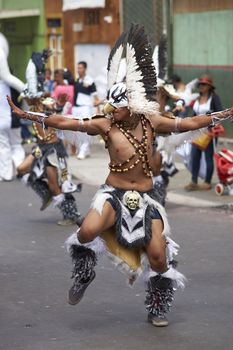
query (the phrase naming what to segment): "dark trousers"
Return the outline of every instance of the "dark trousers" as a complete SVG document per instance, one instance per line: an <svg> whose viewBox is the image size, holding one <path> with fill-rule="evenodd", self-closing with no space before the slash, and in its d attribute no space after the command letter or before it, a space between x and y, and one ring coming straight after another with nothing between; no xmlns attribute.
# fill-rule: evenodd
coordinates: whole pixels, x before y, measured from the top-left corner
<svg viewBox="0 0 233 350"><path fill-rule="evenodd" d="M211 141L207 148L204 152L205 154L206 164L207 166L206 171L205 182L207 183L211 183L212 176L213 176L214 167L213 152L214 154L213 141ZM200 162L202 154L203 151L199 150L196 146L192 145L191 155L192 159L192 181L197 184L199 171L200 166Z"/></svg>

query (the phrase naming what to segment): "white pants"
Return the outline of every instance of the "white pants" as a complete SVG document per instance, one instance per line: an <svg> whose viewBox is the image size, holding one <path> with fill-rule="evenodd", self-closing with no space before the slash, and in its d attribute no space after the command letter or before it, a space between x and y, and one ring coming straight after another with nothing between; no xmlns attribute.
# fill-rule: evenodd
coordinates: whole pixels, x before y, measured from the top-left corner
<svg viewBox="0 0 233 350"><path fill-rule="evenodd" d="M84 156L90 155L90 148L91 140L91 136L86 133L84 133L78 132L77 137L78 137L79 151L79 155ZM72 115L73 115L80 118L79 119L89 118L91 117L93 112L93 108L90 106L78 106L80 107L74 106L72 109Z"/></svg>
<svg viewBox="0 0 233 350"><path fill-rule="evenodd" d="M23 161L25 157L25 153L24 149L21 144L21 134L20 136L21 129L19 128L0 129L0 180L6 180L8 181L13 179L14 173L14 169L18 167Z"/></svg>
<svg viewBox="0 0 233 350"><path fill-rule="evenodd" d="M184 164L191 173L192 166L192 162L191 153L192 146L191 143L187 142L188 143L185 143L176 149L176 153L182 158ZM200 160L199 176L200 178L205 179L206 175L206 163L205 156L204 152L202 152L201 161Z"/></svg>

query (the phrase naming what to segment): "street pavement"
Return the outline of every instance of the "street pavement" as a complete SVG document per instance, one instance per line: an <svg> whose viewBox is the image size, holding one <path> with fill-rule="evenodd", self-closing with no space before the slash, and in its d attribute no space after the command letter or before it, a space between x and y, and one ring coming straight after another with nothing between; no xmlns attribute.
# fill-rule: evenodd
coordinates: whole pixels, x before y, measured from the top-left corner
<svg viewBox="0 0 233 350"><path fill-rule="evenodd" d="M232 350L233 336L233 266L232 256L233 246L232 213L221 209L195 208L168 203L167 208L173 232L173 239L181 245L179 257L179 270L185 274L188 280L185 291L177 291L173 308L169 315L170 325L163 329L154 328L146 322L146 314L144 308L144 286L141 280L137 282L133 289L126 285L124 276L114 268L106 257L100 260L96 269L97 275L96 280L90 285L82 302L77 307L66 304L67 292L71 284L70 276L71 264L69 256L65 253L64 242L67 237L76 227L58 227L55 222L60 219L60 213L50 207L44 212L39 211L40 203L35 194L18 181L0 183L1 200L0 205L1 240L0 249L0 284L1 288L0 309L0 350L139 350L144 349L177 350ZM82 194L75 194L81 212L85 214L88 209L89 203L97 187L84 184ZM101 172L96 167L95 177L99 182ZM84 169L86 161L82 161L78 169ZM100 160L98 165L103 165Z"/></svg>

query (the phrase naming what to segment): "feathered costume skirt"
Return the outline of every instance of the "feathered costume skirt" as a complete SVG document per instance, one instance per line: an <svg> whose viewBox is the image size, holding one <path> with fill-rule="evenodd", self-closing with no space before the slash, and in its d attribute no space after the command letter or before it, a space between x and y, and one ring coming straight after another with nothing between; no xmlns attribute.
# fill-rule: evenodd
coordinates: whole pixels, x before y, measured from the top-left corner
<svg viewBox="0 0 233 350"><path fill-rule="evenodd" d="M102 185L94 197L92 203L91 207L97 211L101 216L104 205L107 200L112 206L116 213L116 219L114 227L102 233L93 241L87 244L92 249L100 256L103 253L107 253L118 269L125 273L128 277L131 285L143 271L147 273L150 269L148 260L144 250L145 245L148 244L151 238L151 222L155 219L160 219L163 223L163 230L162 234L167 244L167 263L172 265L174 261L174 255L177 255L179 246L170 237L170 227L168 223L167 216L164 207L158 202L161 198L159 193L154 189L148 192L126 191L122 190L106 185ZM75 233L66 241L68 250L72 244L77 244L77 234Z"/></svg>

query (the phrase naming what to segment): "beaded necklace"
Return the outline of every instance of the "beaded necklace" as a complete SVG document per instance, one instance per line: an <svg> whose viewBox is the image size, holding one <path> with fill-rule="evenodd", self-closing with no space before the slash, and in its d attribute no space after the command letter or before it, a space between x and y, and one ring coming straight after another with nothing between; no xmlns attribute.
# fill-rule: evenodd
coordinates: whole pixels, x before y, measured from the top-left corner
<svg viewBox="0 0 233 350"><path fill-rule="evenodd" d="M125 120L120 123L121 127L126 130L132 130L136 129L136 128L138 125L140 121L141 117L138 113L137 115L135 115L132 119L132 120L128 121L130 120Z"/></svg>
<svg viewBox="0 0 233 350"><path fill-rule="evenodd" d="M116 123L113 122L108 131L107 137L109 133L113 124L122 132L127 139L133 146L135 149L134 153L125 161L122 163L110 163L109 166L110 171L120 173L127 172L132 169L141 161L142 163L143 171L146 176L149 177L153 176L152 170L149 163L147 152L148 139L147 122L148 121L153 133L153 139L155 139L155 131L153 126L150 120L146 119L144 116L140 116L140 120L142 125L143 134L141 142L131 133L129 129L125 130L122 124ZM131 165L127 165L132 161L133 161ZM137 157L134 161L132 160Z"/></svg>
<svg viewBox="0 0 233 350"><path fill-rule="evenodd" d="M49 133L45 136L43 137L40 135L38 130L37 127L36 123L31 124L33 125L33 129L35 133L36 138L42 142L46 143L47 142L51 141L54 137L56 133L55 129L52 129L50 133Z"/></svg>

